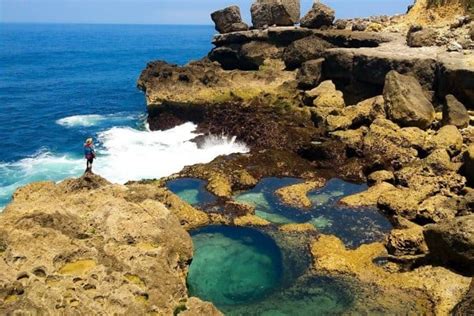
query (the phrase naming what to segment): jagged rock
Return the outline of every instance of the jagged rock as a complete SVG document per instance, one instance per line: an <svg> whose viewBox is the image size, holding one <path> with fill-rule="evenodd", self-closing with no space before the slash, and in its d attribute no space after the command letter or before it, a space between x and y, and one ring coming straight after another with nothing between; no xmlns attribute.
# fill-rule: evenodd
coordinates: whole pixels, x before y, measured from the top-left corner
<svg viewBox="0 0 474 316"><path fill-rule="evenodd" d="M456 218L452 220L440 223L425 226L424 234L426 242L430 251L430 255L438 261L448 266L458 269L467 273L474 273L474 215L470 215Z"/></svg>
<svg viewBox="0 0 474 316"><path fill-rule="evenodd" d="M333 131L353 127L357 127L363 125L368 125L377 118L385 118L384 104L383 97L377 96L360 102L356 105L352 106L348 106L335 113L330 113L330 115L326 117L326 126L329 131Z"/></svg>
<svg viewBox="0 0 474 316"><path fill-rule="evenodd" d="M307 61L303 63L298 71L297 75L298 87L301 89L306 90L311 89L317 86L321 82L322 74L322 68L324 60L323 58Z"/></svg>
<svg viewBox="0 0 474 316"><path fill-rule="evenodd" d="M452 219L457 215L457 209L462 207L459 202L460 200L453 197L449 197L439 194L434 196L427 198L419 207L417 211L416 221L423 223L436 223Z"/></svg>
<svg viewBox="0 0 474 316"><path fill-rule="evenodd" d="M324 26L331 26L335 18L335 11L329 7L319 2L314 2L313 6L307 14L302 18L300 23L302 27L313 28L313 29L320 28Z"/></svg>
<svg viewBox="0 0 474 316"><path fill-rule="evenodd" d="M320 58L323 54L326 49L333 47L330 43L314 35L304 38L295 41L285 48L283 55L283 59L287 68L290 69L294 69L299 67L305 62L311 60Z"/></svg>
<svg viewBox="0 0 474 316"><path fill-rule="evenodd" d="M347 20L346 20L339 19L334 22L334 27L335 25L336 29L342 30L346 29L348 24Z"/></svg>
<svg viewBox="0 0 474 316"><path fill-rule="evenodd" d="M406 229L395 229L391 231L387 238L385 245L389 254L397 256L410 256L424 254L428 253L428 248L424 239L423 231L423 227L417 225L413 223L410 228Z"/></svg>
<svg viewBox="0 0 474 316"><path fill-rule="evenodd" d="M415 160L418 155L418 152L412 140L419 137L422 138L422 135L410 130L402 129L394 123L386 119L378 118L370 125L369 130L363 141L364 151L371 154L374 158L386 162L388 168L395 166L404 165Z"/></svg>
<svg viewBox="0 0 474 316"><path fill-rule="evenodd" d="M255 28L259 28L268 27L273 25L282 26L291 26L298 22L300 17L300 0L257 0L251 7L252 23Z"/></svg>
<svg viewBox="0 0 474 316"><path fill-rule="evenodd" d="M317 87L307 92L306 95L310 98L314 99L313 104L315 107L334 108L341 108L345 107L345 103L343 97L343 95L341 91L336 90L336 87L333 82L329 80L323 82Z"/></svg>
<svg viewBox="0 0 474 316"><path fill-rule="evenodd" d="M211 15L212 20L214 21L216 30L221 33L226 33L238 31L244 31L248 30L248 25L242 22L240 10L239 6L231 6L224 9L213 12Z"/></svg>
<svg viewBox="0 0 474 316"><path fill-rule="evenodd" d="M394 179L394 175L393 172L385 170L380 170L372 173L368 176L368 183L369 185L376 184L383 182L393 183Z"/></svg>
<svg viewBox="0 0 474 316"><path fill-rule="evenodd" d="M384 90L384 98L386 105L388 117L403 126L413 126L425 129L429 127L434 120L435 116L435 112L433 106L425 95L419 82L414 77L407 75L402 75L395 71L391 71L386 75Z"/></svg>
<svg viewBox="0 0 474 316"><path fill-rule="evenodd" d="M437 133L428 140L427 146L431 149L443 149L447 151L451 156L455 156L461 151L463 144L463 139L462 135L455 125L446 125L441 128Z"/></svg>
<svg viewBox="0 0 474 316"><path fill-rule="evenodd" d="M436 42L438 34L435 30L431 28L427 28L411 27L407 34L407 42L408 46L413 47L436 46Z"/></svg>
<svg viewBox="0 0 474 316"><path fill-rule="evenodd" d="M466 177L468 181L471 185L474 184L474 144L470 145L464 154L463 160L464 160L463 168L463 172Z"/></svg>
<svg viewBox="0 0 474 316"><path fill-rule="evenodd" d="M443 112L442 125L453 125L459 128L464 128L468 126L470 121L470 116L463 104L456 99L453 95L447 95L445 99L446 101L443 107Z"/></svg>

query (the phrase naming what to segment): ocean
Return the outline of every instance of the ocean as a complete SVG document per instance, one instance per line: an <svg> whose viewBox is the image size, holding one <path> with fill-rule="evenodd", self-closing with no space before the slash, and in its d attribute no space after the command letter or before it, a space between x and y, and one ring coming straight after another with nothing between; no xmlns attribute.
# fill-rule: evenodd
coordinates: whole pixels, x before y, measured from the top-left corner
<svg viewBox="0 0 474 316"><path fill-rule="evenodd" d="M19 187L35 181L60 181L66 178L79 176L84 172L83 143L86 138L94 137L99 158L94 162L94 171L115 183L123 183L129 180L159 178L179 171L186 165L211 161L215 156L237 152L245 152L247 148L230 137L220 135L208 137L204 145L199 147L193 142L195 125L188 123L167 131L150 132L146 125L146 106L143 93L136 88L136 80L148 61L160 59L180 65L205 56L211 48L211 38L215 32L212 26L118 25L43 24L0 24L0 209L11 200L12 193Z"/></svg>

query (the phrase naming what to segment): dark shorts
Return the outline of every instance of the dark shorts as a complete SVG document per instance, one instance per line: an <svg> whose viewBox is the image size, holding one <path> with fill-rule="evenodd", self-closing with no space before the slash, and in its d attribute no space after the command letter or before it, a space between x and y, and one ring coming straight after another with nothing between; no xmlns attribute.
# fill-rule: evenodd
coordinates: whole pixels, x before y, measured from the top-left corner
<svg viewBox="0 0 474 316"><path fill-rule="evenodd" d="M92 164L94 159L94 157L89 155L85 157L88 163Z"/></svg>

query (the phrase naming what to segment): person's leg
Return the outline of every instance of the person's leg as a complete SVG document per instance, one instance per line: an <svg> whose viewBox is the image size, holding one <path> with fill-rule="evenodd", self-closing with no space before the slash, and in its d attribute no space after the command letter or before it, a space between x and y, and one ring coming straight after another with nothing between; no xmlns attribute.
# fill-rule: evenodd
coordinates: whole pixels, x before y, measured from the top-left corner
<svg viewBox="0 0 474 316"><path fill-rule="evenodd" d="M89 172L93 173L92 172L93 159L94 158L90 159Z"/></svg>

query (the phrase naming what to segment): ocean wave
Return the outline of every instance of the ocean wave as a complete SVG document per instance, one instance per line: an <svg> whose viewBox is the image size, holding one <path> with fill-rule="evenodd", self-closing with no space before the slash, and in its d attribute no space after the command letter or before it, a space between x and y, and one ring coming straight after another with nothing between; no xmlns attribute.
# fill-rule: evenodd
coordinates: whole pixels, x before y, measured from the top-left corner
<svg viewBox="0 0 474 316"><path fill-rule="evenodd" d="M105 123L112 125L125 124L135 121L138 117L138 115L132 114L127 114L120 113L116 114L111 114L101 115L97 114L79 115L75 115L62 118L55 122L60 125L68 128L83 127L91 127L101 125Z"/></svg>
<svg viewBox="0 0 474 316"><path fill-rule="evenodd" d="M199 146L192 140L200 134L195 133L196 125L189 122L165 131L157 131L139 130L129 127L114 127L98 134L97 153L97 158L94 163L93 171L114 183L124 183L130 180L135 180L159 178L178 172L187 165L210 162L217 156L240 152L241 153L247 152L248 148L242 143L237 142L235 138L223 136L206 136ZM82 174L85 168L85 160L71 155L56 155L51 152L43 151L36 155L11 163L0 163L0 207L8 202L13 192L19 187L31 182L48 180L59 181L69 177L76 177Z"/></svg>

